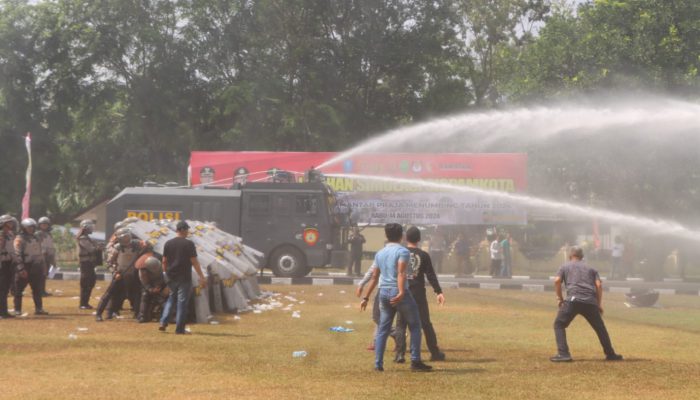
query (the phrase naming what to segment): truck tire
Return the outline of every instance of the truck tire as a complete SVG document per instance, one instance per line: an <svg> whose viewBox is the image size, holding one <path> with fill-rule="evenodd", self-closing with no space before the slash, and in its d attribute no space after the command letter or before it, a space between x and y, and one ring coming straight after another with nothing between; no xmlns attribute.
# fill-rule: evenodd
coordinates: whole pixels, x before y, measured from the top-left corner
<svg viewBox="0 0 700 400"><path fill-rule="evenodd" d="M307 275L309 271L304 255L297 249L291 246L284 246L274 251L274 252L270 260L270 267L274 275L278 277L302 277Z"/></svg>

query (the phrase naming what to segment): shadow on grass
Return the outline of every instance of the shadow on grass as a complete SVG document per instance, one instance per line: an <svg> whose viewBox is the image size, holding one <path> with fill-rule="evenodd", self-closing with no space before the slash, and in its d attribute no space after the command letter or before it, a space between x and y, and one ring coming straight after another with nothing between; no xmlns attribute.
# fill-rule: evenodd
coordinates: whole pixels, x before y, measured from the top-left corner
<svg viewBox="0 0 700 400"><path fill-rule="evenodd" d="M440 363L444 363L448 364L453 363L466 363L481 364L497 362L499 360L495 359L488 358L476 359L471 359L466 357L462 357L456 358L449 357L444 360L438 362Z"/></svg>
<svg viewBox="0 0 700 400"><path fill-rule="evenodd" d="M473 350L465 349L441 349L443 352L448 353L469 353L473 352Z"/></svg>
<svg viewBox="0 0 700 400"><path fill-rule="evenodd" d="M473 368L456 368L452 369L448 368L446 369L434 369L433 371L434 373L452 375L463 375L483 373L487 371L485 369Z"/></svg>
<svg viewBox="0 0 700 400"><path fill-rule="evenodd" d="M602 363L617 364L638 363L642 363L653 362L649 359L635 358L625 358L619 361L607 361L603 358L598 359L575 359L574 362L581 363Z"/></svg>
<svg viewBox="0 0 700 400"><path fill-rule="evenodd" d="M220 333L200 332L193 332L193 335L198 336L220 337L233 337L242 338L253 337L256 335L250 334L242 334L224 333Z"/></svg>

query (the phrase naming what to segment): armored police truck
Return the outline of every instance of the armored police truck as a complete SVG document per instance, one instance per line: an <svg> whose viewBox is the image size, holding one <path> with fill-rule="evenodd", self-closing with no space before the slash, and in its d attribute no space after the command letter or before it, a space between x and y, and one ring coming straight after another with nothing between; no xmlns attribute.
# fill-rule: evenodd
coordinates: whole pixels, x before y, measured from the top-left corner
<svg viewBox="0 0 700 400"><path fill-rule="evenodd" d="M107 204L107 230L113 229L115 223L128 217L135 217L146 220L170 219L174 220L187 219L215 222L220 229L243 238L244 243L264 253L266 258L264 265L268 266L277 277L301 277L307 275L313 267L325 266L331 263L335 266L342 266L347 258L346 241L348 232L347 214L342 213L336 203L335 193L324 182L290 183L271 183L260 182L246 184L233 189L205 188L134 187L125 189Z"/></svg>

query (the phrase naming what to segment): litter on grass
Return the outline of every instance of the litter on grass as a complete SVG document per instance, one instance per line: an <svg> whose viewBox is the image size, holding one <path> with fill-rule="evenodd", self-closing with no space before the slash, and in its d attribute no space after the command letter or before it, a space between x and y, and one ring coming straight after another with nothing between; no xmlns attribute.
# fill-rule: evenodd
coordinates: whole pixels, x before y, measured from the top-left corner
<svg viewBox="0 0 700 400"><path fill-rule="evenodd" d="M328 329L333 332L346 333L352 332L355 330L341 326L334 326L336 327L332 327Z"/></svg>

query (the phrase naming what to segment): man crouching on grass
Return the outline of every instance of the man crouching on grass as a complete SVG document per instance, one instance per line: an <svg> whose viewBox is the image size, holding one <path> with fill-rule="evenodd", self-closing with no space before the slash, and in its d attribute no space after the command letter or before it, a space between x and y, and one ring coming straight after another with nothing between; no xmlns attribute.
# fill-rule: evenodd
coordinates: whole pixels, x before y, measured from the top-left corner
<svg viewBox="0 0 700 400"><path fill-rule="evenodd" d="M574 318L580 313L588 322L595 331L606 355L606 361L617 361L622 360L622 356L615 353L602 318L603 311L602 304L602 283L598 272L583 261L583 250L579 247L572 247L569 252L569 261L559 269L555 282L555 290L559 305L559 311L554 323L554 329L558 350L558 354L549 359L554 362L565 362L572 361L566 338L566 329ZM565 282L567 295L565 300L562 294L562 282Z"/></svg>
<svg viewBox="0 0 700 400"><path fill-rule="evenodd" d="M376 254L374 263L377 267L374 271L366 296L362 299L361 310L365 309L369 299L369 295L379 281L379 297L380 319L375 340L375 371L383 371L383 361L386 344L396 312L401 313L403 319L407 322L411 335L410 347L411 351L411 371L429 371L433 368L424 364L420 359L421 336L421 324L417 305L408 288L407 273L407 267L410 256L409 250L400 245L403 235L403 227L393 222L385 225L385 231L388 242L385 247Z"/></svg>

